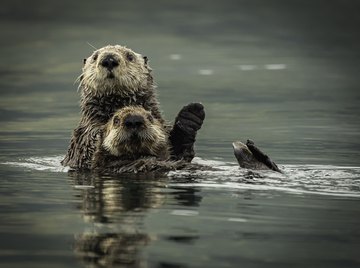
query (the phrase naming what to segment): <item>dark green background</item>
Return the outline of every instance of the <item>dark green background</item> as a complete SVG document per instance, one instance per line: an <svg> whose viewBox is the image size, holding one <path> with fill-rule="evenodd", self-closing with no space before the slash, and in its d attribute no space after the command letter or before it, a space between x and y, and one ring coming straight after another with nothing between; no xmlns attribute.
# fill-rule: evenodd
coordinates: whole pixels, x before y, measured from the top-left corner
<svg viewBox="0 0 360 268"><path fill-rule="evenodd" d="M81 267L93 262L95 267L105 267L113 262L111 258L104 265L76 249L81 243L81 235L92 233L93 241L99 241L105 233L121 248L131 250L122 254L123 267L330 267L359 267L359 178L357 169L337 170L334 166L360 166L360 120L360 34L360 2L355 0L325 0L303 1L288 0L158 1L3 1L0 8L0 162L23 162L34 156L40 163L55 155L59 161L67 148L71 132L79 120L78 95L74 81L81 71L83 59L94 51L88 43L98 48L108 44L125 45L149 57L165 117L171 121L183 105L193 101L200 101L205 105L207 117L196 144L197 155L204 159L219 159L235 163L231 146L233 140L251 138L281 166L292 164L285 177L257 179L254 186L246 177L226 174L206 177L207 186L197 179L187 177L182 180L139 178L102 178L84 175L78 176L0 164L0 267ZM264 67L269 64L284 64L285 69L269 70ZM256 69L249 71L241 70L240 65L254 65ZM290 194L292 188L315 192ZM93 186L90 190L75 188L83 184ZM340 194L345 189L352 193L352 197ZM173 54L181 55L181 60L171 60ZM201 75L202 70L211 70L211 75ZM315 195L325 190L335 194ZM93 245L93 253L101 247Z"/></svg>

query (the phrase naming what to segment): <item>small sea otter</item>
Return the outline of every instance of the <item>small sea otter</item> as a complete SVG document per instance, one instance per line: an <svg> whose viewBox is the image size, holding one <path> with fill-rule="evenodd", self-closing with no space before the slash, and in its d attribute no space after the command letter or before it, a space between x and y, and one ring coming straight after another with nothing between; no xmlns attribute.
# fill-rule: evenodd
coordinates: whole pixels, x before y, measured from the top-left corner
<svg viewBox="0 0 360 268"><path fill-rule="evenodd" d="M185 166L186 161L181 160L177 161L170 160L170 149L168 135L163 124L148 111L141 106L129 106L118 110L104 127L103 133L98 141L97 146L92 163L92 169L103 172L130 173L157 171L167 171Z"/></svg>
<svg viewBox="0 0 360 268"><path fill-rule="evenodd" d="M103 133L97 144L97 149L93 157L92 169L100 172L121 173L130 173L149 172L154 171L163 172L180 169L193 170L211 170L211 167L197 164L193 164L182 160L176 161L170 159L170 148L168 140L168 136L163 124L141 106L130 106L118 110L104 128ZM270 169L281 172L273 162L255 146L252 142L248 141L248 146L239 142L234 142L234 151L240 166L244 168L257 169Z"/></svg>
<svg viewBox="0 0 360 268"><path fill-rule="evenodd" d="M167 124L162 116L156 94L155 84L147 58L126 47L118 45L109 45L94 51L84 62L82 73L79 78L79 82L81 117L78 127L73 132L67 154L62 162L63 166L69 166L74 169L90 169L98 138L104 126L113 116L117 110L127 106L141 106L151 113L152 117L165 126L166 131L169 136L169 144L172 153L171 157L175 160L180 159L190 162L194 155L194 144L197 131L201 128L205 116L204 107L199 103L192 103L184 107L179 113L172 127Z"/></svg>

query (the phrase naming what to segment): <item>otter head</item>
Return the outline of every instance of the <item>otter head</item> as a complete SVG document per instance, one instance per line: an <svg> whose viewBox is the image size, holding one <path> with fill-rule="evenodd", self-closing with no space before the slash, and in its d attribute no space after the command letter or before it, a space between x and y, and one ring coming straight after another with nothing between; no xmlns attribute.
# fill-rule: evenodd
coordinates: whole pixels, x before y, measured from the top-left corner
<svg viewBox="0 0 360 268"><path fill-rule="evenodd" d="M107 124L102 143L102 147L110 154L116 156L127 159L136 159L145 156L155 156L161 159L166 159L169 155L167 142L168 138L165 130L162 124L152 116L150 112L139 106L129 106L121 109L116 112Z"/></svg>
<svg viewBox="0 0 360 268"><path fill-rule="evenodd" d="M145 57L123 46L117 45L114 46L108 45L93 52L91 56L84 60L84 65L80 79L80 85L79 86L85 93L97 95L102 95L114 93L125 96L136 92L142 89L146 89L153 86L153 79L150 73L151 69L148 65L147 57Z"/></svg>

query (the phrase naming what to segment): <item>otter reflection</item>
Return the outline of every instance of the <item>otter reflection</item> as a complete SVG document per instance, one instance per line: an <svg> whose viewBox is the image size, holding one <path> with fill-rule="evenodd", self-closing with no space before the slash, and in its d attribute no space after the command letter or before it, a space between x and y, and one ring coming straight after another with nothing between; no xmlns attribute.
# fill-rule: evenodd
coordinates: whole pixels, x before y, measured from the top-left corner
<svg viewBox="0 0 360 268"><path fill-rule="evenodd" d="M75 235L74 248L75 255L84 263L86 267L147 267L147 261L142 253L144 248L157 238L155 234L149 235L144 224L144 219L151 208L159 208L163 205L170 194L172 199L183 206L184 202L188 206L198 206L202 199L198 194L198 190L177 190L171 193L163 191L169 179L165 177L148 179L150 177L143 175L134 175L106 177L101 177L92 173L78 173L74 172L69 174L74 185L90 185L94 188L84 188L78 191L76 196L83 202L77 207L81 210L85 223L87 224L86 229L83 233Z"/></svg>

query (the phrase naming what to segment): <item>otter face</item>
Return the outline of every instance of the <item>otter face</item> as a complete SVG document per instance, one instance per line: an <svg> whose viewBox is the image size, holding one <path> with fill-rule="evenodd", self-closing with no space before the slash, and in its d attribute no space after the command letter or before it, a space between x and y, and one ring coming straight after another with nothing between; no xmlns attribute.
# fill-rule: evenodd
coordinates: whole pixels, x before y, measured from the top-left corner
<svg viewBox="0 0 360 268"><path fill-rule="evenodd" d="M117 45L113 46L109 45L92 52L94 53L84 61L84 65L80 79L80 83L79 88L81 88L89 93L98 94L114 93L125 96L138 91L143 88L148 88L152 85L153 81L150 74L151 70L147 63L147 58L123 46Z"/></svg>
<svg viewBox="0 0 360 268"><path fill-rule="evenodd" d="M102 145L105 150L112 155L128 158L138 158L144 156L156 156L160 158L168 156L167 135L164 128L157 119L153 118L150 112L139 106L129 106L121 109L116 112L107 124Z"/></svg>

